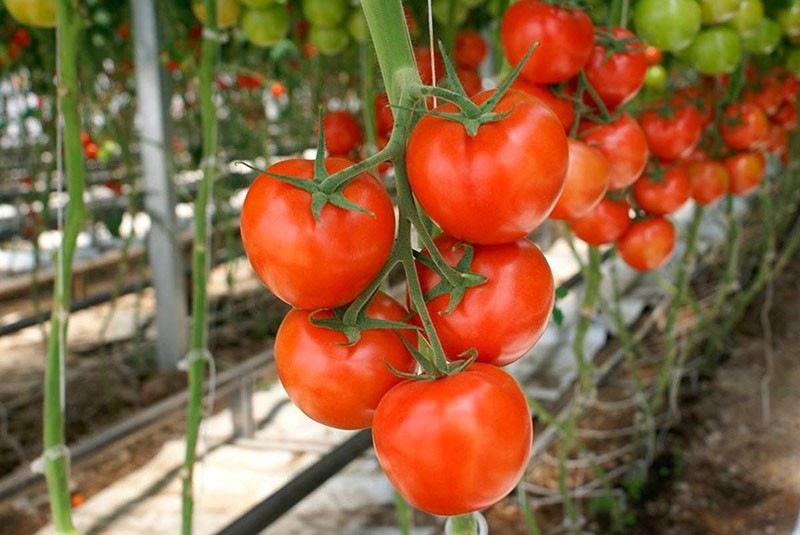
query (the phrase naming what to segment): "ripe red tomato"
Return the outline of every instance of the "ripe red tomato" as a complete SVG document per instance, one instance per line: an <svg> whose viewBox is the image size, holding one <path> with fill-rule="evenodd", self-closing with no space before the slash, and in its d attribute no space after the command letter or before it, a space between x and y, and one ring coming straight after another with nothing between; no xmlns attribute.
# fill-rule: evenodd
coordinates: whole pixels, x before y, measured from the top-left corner
<svg viewBox="0 0 800 535"><path fill-rule="evenodd" d="M394 123L393 114L389 101L388 96L385 92L380 92L375 95L374 99L374 103L376 122L376 132L380 135L387 135L391 132Z"/></svg>
<svg viewBox="0 0 800 535"><path fill-rule="evenodd" d="M290 399L309 417L325 425L341 429L359 429L371 426L375 410L383 395L403 380L389 370L387 364L396 370L408 373L414 372L416 362L404 345L398 333L387 329L363 330L356 344L348 345L346 336L339 331L313 325L310 321L310 311L290 310L283 321L275 337L275 362L278 375ZM369 305L366 314L368 318L403 322L407 316L405 308L388 295L378 292ZM315 319L332 318L331 311L322 311L314 315ZM412 344L417 335L414 331L401 331Z"/></svg>
<svg viewBox="0 0 800 535"><path fill-rule="evenodd" d="M770 122L768 133L765 143L764 150L770 153L777 155L784 164L788 163L789 139L787 131L779 124Z"/></svg>
<svg viewBox="0 0 800 535"><path fill-rule="evenodd" d="M776 80L768 79L763 79L759 88L751 87L745 88L743 92L742 101L749 102L759 107L768 115L772 116L777 112L784 101L782 86Z"/></svg>
<svg viewBox="0 0 800 535"><path fill-rule="evenodd" d="M566 136L559 120L541 101L516 90L511 90L500 99L493 111L497 113L510 113L503 119L483 124L472 137L460 122L427 114L418 122L410 135L406 159L409 183L420 204L444 232L458 239L485 244L511 242L523 238L543 221L551 211L563 187L568 155ZM485 91L472 98L478 105L490 98L495 91ZM450 103L436 107L439 112L454 112L458 109Z"/></svg>
<svg viewBox="0 0 800 535"><path fill-rule="evenodd" d="M522 0L511 5L503 17L501 25L501 40L505 55L511 65L517 65L533 43L538 42L538 46L522 69L521 76L534 83L556 83L568 80L577 74L590 58L594 45L594 28L590 19L584 11L578 9L564 8L538 0Z"/></svg>
<svg viewBox="0 0 800 535"><path fill-rule="evenodd" d="M615 190L624 188L634 183L643 172L647 164L649 155L648 145L643 130L634 118L626 112L610 124L599 124L588 122L582 123L579 129L580 138L588 144L597 148L605 155L610 164L609 185L609 190Z"/></svg>
<svg viewBox="0 0 800 535"><path fill-rule="evenodd" d="M438 515L458 515L482 509L495 503L507 495L517 484L527 466L532 437L532 423L525 395L514 379L500 368L477 361L465 371L441 379L424 381L407 380L389 391L380 402L373 423L373 440L378 461L392 484L411 505L426 512Z"/></svg>
<svg viewBox="0 0 800 535"><path fill-rule="evenodd" d="M567 220L579 218L589 213L602 199L608 188L610 165L606 157L597 149L583 142L569 138L569 157L564 189L550 215L550 219Z"/></svg>
<svg viewBox="0 0 800 535"><path fill-rule="evenodd" d="M669 168L659 180L644 175L634 183L632 192L638 206L647 213L665 215L677 211L688 199L690 195L690 182L686 165L679 163Z"/></svg>
<svg viewBox="0 0 800 535"><path fill-rule="evenodd" d="M422 83L430 86L433 82L433 70L434 66L431 61L430 48L415 48L415 58ZM446 74L443 58L438 50L435 50L434 58L435 62L435 66L436 82L440 81Z"/></svg>
<svg viewBox="0 0 800 535"><path fill-rule="evenodd" d="M784 102L773 117L773 120L779 124L785 129L792 130L796 128L798 124L797 117L797 110L794 102Z"/></svg>
<svg viewBox="0 0 800 535"><path fill-rule="evenodd" d="M625 200L617 201L604 197L591 212L581 218L569 221L570 230L579 238L590 245L597 246L612 243L625 233L630 224L629 205Z"/></svg>
<svg viewBox="0 0 800 535"><path fill-rule="evenodd" d="M663 59L661 50L653 45L648 45L644 48L643 52L647 65L649 66L661 64Z"/></svg>
<svg viewBox="0 0 800 535"><path fill-rule="evenodd" d="M745 102L734 102L725 109L725 116L722 121L720 131L723 141L734 150L747 150L755 146L766 138L768 127L768 119L763 110L751 103Z"/></svg>
<svg viewBox="0 0 800 535"><path fill-rule="evenodd" d="M349 112L341 110L324 113L323 123L325 143L328 154L333 157L346 156L358 147L362 141L362 134L361 127L356 117Z"/></svg>
<svg viewBox="0 0 800 535"><path fill-rule="evenodd" d="M694 150L701 138L703 125L701 116L696 107L692 105L683 104L672 110L672 116L662 116L655 110L647 110L640 115L639 122L645 135L650 151L656 156L665 160L673 160L686 157Z"/></svg>
<svg viewBox="0 0 800 535"><path fill-rule="evenodd" d="M584 68L587 80L607 107L614 108L624 104L632 99L640 90L644 82L647 69L647 62L641 44L637 41L630 41L625 46L625 51L608 54L606 47L599 45L594 46L593 52ZM625 28L615 27L611 30L615 40L628 40L636 36ZM591 104L595 104L587 93L586 97Z"/></svg>
<svg viewBox="0 0 800 535"><path fill-rule="evenodd" d="M454 61L457 66L469 69L477 69L486 57L488 51L488 47L485 41L479 32L472 30L463 30L458 32L455 38L454 51Z"/></svg>
<svg viewBox="0 0 800 535"><path fill-rule="evenodd" d="M526 81L519 77L513 82L511 87L529 94L539 99L547 105L558 117L564 128L565 132L569 132L573 123L575 110L574 105L572 101L558 96L547 86Z"/></svg>
<svg viewBox="0 0 800 535"><path fill-rule="evenodd" d="M748 151L726 158L723 162L728 172L730 178L728 190L731 194L740 196L748 194L758 188L765 174L766 162L762 154L757 151Z"/></svg>
<svg viewBox="0 0 800 535"><path fill-rule="evenodd" d="M93 142L88 142L84 147L84 154L86 158L92 160L96 159L99 151L99 146Z"/></svg>
<svg viewBox="0 0 800 535"><path fill-rule="evenodd" d="M478 93L482 90L482 80L477 71L469 69L459 68L457 70L457 75L467 96L472 96Z"/></svg>
<svg viewBox="0 0 800 535"><path fill-rule="evenodd" d="M648 271L659 268L669 260L675 245L676 235L673 224L667 219L661 216L654 216L648 219L633 222L625 233L617 242L617 248L624 262L637 271Z"/></svg>
<svg viewBox="0 0 800 535"><path fill-rule="evenodd" d="M687 169L689 177L692 197L696 202L702 205L708 205L714 202L724 195L728 191L729 176L725 167L722 163L710 160L704 160L690 163Z"/></svg>
<svg viewBox="0 0 800 535"><path fill-rule="evenodd" d="M375 215L344 209L328 204L322 210L319 223L314 220L311 210L311 196L308 192L265 174L259 175L251 185L243 205L240 222L243 245L249 260L260 279L281 299L295 307L305 309L332 308L349 303L365 289L387 261L394 241L395 219L391 199L380 181L368 173L361 173L343 189L343 196ZM291 159L273 164L267 172L305 179L313 177L314 161ZM349 160L329 158L324 162L328 173L334 173L353 165Z"/></svg>
<svg viewBox="0 0 800 535"><path fill-rule="evenodd" d="M462 300L451 312L446 313L450 300L449 294L436 297L426 303L435 327L447 355L457 356L472 348L477 351L479 361L499 366L505 366L519 359L537 342L546 327L554 303L554 281L548 262L537 246L526 240L495 245L474 245L471 271L486 277L486 281L481 285L467 289ZM448 236L442 235L436 239L436 245L449 265L455 266L464 254L463 244ZM427 293L442 281L440 277L422 264L417 264L423 293Z"/></svg>

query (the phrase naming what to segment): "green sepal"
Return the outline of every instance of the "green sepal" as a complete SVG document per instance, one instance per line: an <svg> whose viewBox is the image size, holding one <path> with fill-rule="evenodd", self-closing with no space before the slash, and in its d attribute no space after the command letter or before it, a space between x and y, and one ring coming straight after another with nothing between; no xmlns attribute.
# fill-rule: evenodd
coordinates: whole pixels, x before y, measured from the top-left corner
<svg viewBox="0 0 800 535"><path fill-rule="evenodd" d="M344 345L353 345L359 341L363 331L370 330L386 329L391 330L421 330L418 326L398 321L386 320L365 317L359 319L353 324L347 324L343 321L344 309L337 309L333 311L335 317L320 319L313 317L319 311L315 311L309 314L309 322L314 326L338 331L345 335L347 341Z"/></svg>
<svg viewBox="0 0 800 535"><path fill-rule="evenodd" d="M568 294L569 293L569 289L563 286L561 286L555 289L555 299L561 299L565 298Z"/></svg>
<svg viewBox="0 0 800 535"><path fill-rule="evenodd" d="M529 48L521 59L508 76L498 87L492 97L482 104L481 107L482 112L487 112L493 110L496 105L499 101L507 92L513 83L518 77L534 50L539 46L539 42L534 42Z"/></svg>

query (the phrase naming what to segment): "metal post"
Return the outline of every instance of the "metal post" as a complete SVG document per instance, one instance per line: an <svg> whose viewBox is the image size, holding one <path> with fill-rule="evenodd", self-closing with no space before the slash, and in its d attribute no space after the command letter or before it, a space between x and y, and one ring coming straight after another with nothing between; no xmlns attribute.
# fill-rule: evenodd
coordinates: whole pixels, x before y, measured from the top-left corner
<svg viewBox="0 0 800 535"><path fill-rule="evenodd" d="M138 108L137 121L140 134L140 146L145 188L145 206L153 222L148 238L148 252L157 304L156 316L158 337L157 342L158 360L160 368L174 368L188 350L188 318L183 262L179 243L174 209L175 199L170 172L167 103L167 81L159 57L160 26L155 0L131 0L134 42Z"/></svg>
<svg viewBox="0 0 800 535"><path fill-rule="evenodd" d="M253 411L254 376L246 376L239 379L239 386L230 395L229 400L233 423L233 436L239 438L252 438L255 433L255 421Z"/></svg>

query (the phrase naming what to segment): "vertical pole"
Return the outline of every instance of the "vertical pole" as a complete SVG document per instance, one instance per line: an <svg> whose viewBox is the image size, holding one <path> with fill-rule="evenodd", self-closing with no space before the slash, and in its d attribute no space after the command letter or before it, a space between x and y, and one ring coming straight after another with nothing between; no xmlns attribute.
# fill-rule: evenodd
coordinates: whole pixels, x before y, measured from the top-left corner
<svg viewBox="0 0 800 535"><path fill-rule="evenodd" d="M159 58L160 34L156 0L136 0L131 2L134 37L139 131L141 142L140 147L145 189L145 205L154 222L148 236L149 258L157 304L156 309L158 362L161 368L175 368L179 359L183 358L188 350L188 338L186 288L181 250L179 243L174 209L175 197L170 175L168 123L166 102L168 96L166 80Z"/></svg>
<svg viewBox="0 0 800 535"><path fill-rule="evenodd" d="M252 438L255 433L255 420L253 410L254 378L250 375L241 379L239 383L239 387L230 394L229 400L233 423L233 436L239 438Z"/></svg>

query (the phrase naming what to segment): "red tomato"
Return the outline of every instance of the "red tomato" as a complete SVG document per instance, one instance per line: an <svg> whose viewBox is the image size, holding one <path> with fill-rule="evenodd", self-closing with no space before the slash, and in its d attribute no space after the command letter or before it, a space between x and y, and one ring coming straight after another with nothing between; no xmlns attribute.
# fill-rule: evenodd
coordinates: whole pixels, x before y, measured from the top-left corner
<svg viewBox="0 0 800 535"><path fill-rule="evenodd" d="M661 64L662 60L662 54L661 50L656 47L652 45L647 45L644 49L643 53L648 66L654 65Z"/></svg>
<svg viewBox="0 0 800 535"><path fill-rule="evenodd" d="M723 162L729 174L730 179L728 191L732 194L741 196L746 195L758 188L765 174L766 161L761 153L756 151L750 151L737 154L727 158Z"/></svg>
<svg viewBox="0 0 800 535"><path fill-rule="evenodd" d="M446 233L458 239L485 244L511 242L523 238L543 221L551 211L563 187L568 155L566 136L559 120L541 101L516 90L510 90L500 100L492 112L509 114L503 119L483 124L472 137L461 123L427 114L415 126L408 141L406 161L410 186L423 208ZM485 91L472 98L474 102L481 104L493 95L495 91ZM454 112L458 109L450 103L437 107L438 112Z"/></svg>
<svg viewBox="0 0 800 535"><path fill-rule="evenodd" d="M457 75L464 89L467 96L472 96L478 93L482 90L482 80L477 71L463 68L459 68L457 71Z"/></svg>
<svg viewBox="0 0 800 535"><path fill-rule="evenodd" d="M780 124L770 122L764 149L768 152L777 155L784 164L788 163L789 139L788 133Z"/></svg>
<svg viewBox="0 0 800 535"><path fill-rule="evenodd" d="M457 66L469 69L477 69L486 57L488 51L488 47L485 41L479 32L472 30L463 30L458 32L455 38L454 51L454 61Z"/></svg>
<svg viewBox="0 0 800 535"><path fill-rule="evenodd" d="M777 112L784 100L782 87L777 81L766 79L761 82L761 87L757 89L753 87L745 88L743 92L742 100L753 104L759 107L769 115L773 115Z"/></svg>
<svg viewBox="0 0 800 535"><path fill-rule="evenodd" d="M798 126L796 106L794 102L784 102L773 117L773 120L779 124L785 129L792 130Z"/></svg>
<svg viewBox="0 0 800 535"><path fill-rule="evenodd" d="M602 199L608 188L610 166L606 157L597 149L583 142L569 138L569 157L564 189L550 215L550 219L566 220L579 218L589 213Z"/></svg>
<svg viewBox="0 0 800 535"><path fill-rule="evenodd" d="M647 66L646 58L641 50L641 44L637 41L630 41L625 47L625 51L608 54L606 47L595 44L593 52L584 68L587 80L607 107L614 108L630 101L639 91L644 83ZM612 31L614 39L621 40L627 40L636 37L633 33L624 28L614 27ZM587 102L595 104L590 96L586 94Z"/></svg>
<svg viewBox="0 0 800 535"><path fill-rule="evenodd" d="M690 182L686 166L680 163L673 166L666 171L660 181L644 175L634 183L632 192L638 206L649 214L658 214L663 215L675 212L687 201L690 195Z"/></svg>
<svg viewBox="0 0 800 535"><path fill-rule="evenodd" d="M616 190L624 188L635 182L643 172L647 164L649 155L648 145L643 131L635 119L627 113L623 113L620 117L610 124L600 124L585 122L581 124L579 131L581 137L586 143L599 149L606 157L610 163L609 190Z"/></svg>
<svg viewBox="0 0 800 535"><path fill-rule="evenodd" d="M597 246L612 243L622 236L630 224L629 205L625 200L615 201L604 197L591 212L581 218L569 221L570 230L579 238L590 245Z"/></svg>
<svg viewBox="0 0 800 535"><path fill-rule="evenodd" d="M431 61L430 48L419 48L415 49L415 57L421 80L425 84L430 86L433 82L433 67ZM437 83L446 75L444 62L440 52L436 49L435 54L435 65L436 77Z"/></svg>
<svg viewBox="0 0 800 535"><path fill-rule="evenodd" d="M315 326L309 321L310 311L290 310L283 321L275 337L275 362L278 375L290 399L309 417L325 425L341 429L357 429L371 426L375 410L383 395L403 380L389 370L387 364L396 370L411 373L416 367L416 363L396 332L386 329L363 330L357 343L350 345L341 331ZM369 318L402 322L407 316L406 309L388 295L378 292L368 307L366 315ZM330 319L333 315L329 310L314 314L315 319ZM407 340L413 343L417 336L414 331L404 331Z"/></svg>
<svg viewBox="0 0 800 535"><path fill-rule="evenodd" d="M714 202L724 195L728 191L729 175L724 165L716 161L707 160L690 163L687 168L690 182L691 196L698 203L702 205L708 205Z"/></svg>
<svg viewBox="0 0 800 535"><path fill-rule="evenodd" d="M673 160L686 157L693 151L701 139L702 131L702 117L695 106L684 104L673 110L671 116L662 116L655 110L647 110L640 115L639 122L645 135L650 151L656 156L665 160Z"/></svg>
<svg viewBox="0 0 800 535"><path fill-rule="evenodd" d="M538 0L522 0L511 5L506 12L501 22L501 40L505 55L511 65L517 65L534 42L540 43L522 69L521 76L534 83L556 83L568 80L577 74L590 58L594 45L594 28L590 19L584 11L578 9L564 8Z"/></svg>
<svg viewBox="0 0 800 535"><path fill-rule="evenodd" d="M745 102L734 102L725 109L725 116L722 121L720 132L724 142L733 150L746 150L752 148L765 139L768 132L768 119L763 110L754 104Z"/></svg>
<svg viewBox="0 0 800 535"><path fill-rule="evenodd" d="M275 82L271 83L270 90L271 94L276 98L278 98L282 96L286 93L286 89L284 85L280 82Z"/></svg>
<svg viewBox="0 0 800 535"><path fill-rule="evenodd" d="M84 153L87 159L93 160L96 159L97 155L99 151L99 146L93 142L88 142L84 147Z"/></svg>
<svg viewBox="0 0 800 535"><path fill-rule="evenodd" d="M92 138L90 134L86 131L81 131L80 134L80 139L81 143L84 147L88 144L92 142Z"/></svg>
<svg viewBox="0 0 800 535"><path fill-rule="evenodd" d="M529 94L539 99L547 105L558 117L564 128L565 132L569 132L572 126L575 111L573 101L557 96L547 85L535 84L518 77L512 84L511 87Z"/></svg>
<svg viewBox="0 0 800 535"><path fill-rule="evenodd" d="M470 268L472 272L485 276L487 280L481 285L467 289L462 300L451 312L446 313L450 299L449 295L437 296L427 303L434 325L447 355L458 356L472 348L477 351L479 361L499 366L505 366L519 359L537 342L546 327L554 302L554 281L548 262L537 246L526 240L495 245L473 245L474 256ZM445 234L436 239L436 245L448 265L455 266L464 254L463 244ZM441 282L440 276L421 264L417 264L423 293L427 293Z"/></svg>
<svg viewBox="0 0 800 535"><path fill-rule="evenodd" d="M259 175L250 187L242 209L240 224L244 249L257 275L278 297L294 307L306 309L333 308L349 303L365 289L387 261L394 241L395 219L391 199L380 181L368 173L361 173L343 189L343 196L375 215L344 209L328 204L322 210L319 223L314 220L311 210L311 196L308 192L265 174ZM291 159L273 164L267 172L305 179L313 177L314 161ZM327 172L334 173L353 165L349 160L330 158L325 161Z"/></svg>
<svg viewBox="0 0 800 535"><path fill-rule="evenodd" d="M648 271L659 268L669 260L675 245L676 235L673 224L666 218L659 216L655 216L648 219L633 222L625 233L617 242L617 248L624 262L637 271Z"/></svg>
<svg viewBox="0 0 800 535"><path fill-rule="evenodd" d="M376 133L383 135L387 135L391 132L394 123L393 114L389 101L388 96L385 92L380 92L374 96L374 103L376 122Z"/></svg>
<svg viewBox="0 0 800 535"><path fill-rule="evenodd" d="M436 380L421 381L407 380L389 391L380 402L373 423L373 439L377 458L392 485L414 507L435 515L457 515L483 509L497 502L511 492L522 476L528 463L532 437L532 423L525 395L514 379L500 368L483 363L474 363L466 371Z"/></svg>
<svg viewBox="0 0 800 535"><path fill-rule="evenodd" d="M682 89L677 92L673 101L673 107L677 107L682 103L693 105L697 109L700 114L702 124L705 126L709 125L714 119L715 105L716 96L713 90L710 90L706 87L691 86Z"/></svg>
<svg viewBox="0 0 800 535"><path fill-rule="evenodd" d="M362 141L362 134L361 127L356 117L348 111L332 111L324 114L323 119L323 123L325 143L328 154L333 157L346 156L358 147Z"/></svg>

